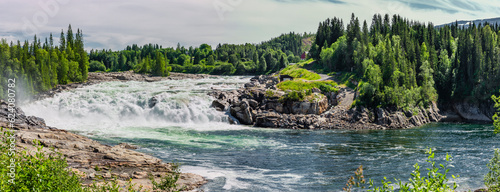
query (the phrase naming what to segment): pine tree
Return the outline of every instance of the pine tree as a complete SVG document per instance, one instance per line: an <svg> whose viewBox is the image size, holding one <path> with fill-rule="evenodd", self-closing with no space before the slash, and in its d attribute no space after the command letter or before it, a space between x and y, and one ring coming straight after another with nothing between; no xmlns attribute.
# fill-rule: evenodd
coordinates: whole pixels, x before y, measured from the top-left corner
<svg viewBox="0 0 500 192"><path fill-rule="evenodd" d="M163 56L164 55L159 52L156 52L156 60L151 70L153 75L158 76L166 76L165 60Z"/></svg>
<svg viewBox="0 0 500 192"><path fill-rule="evenodd" d="M259 72L263 73L267 71L267 65L265 57L262 55L259 60L258 69Z"/></svg>

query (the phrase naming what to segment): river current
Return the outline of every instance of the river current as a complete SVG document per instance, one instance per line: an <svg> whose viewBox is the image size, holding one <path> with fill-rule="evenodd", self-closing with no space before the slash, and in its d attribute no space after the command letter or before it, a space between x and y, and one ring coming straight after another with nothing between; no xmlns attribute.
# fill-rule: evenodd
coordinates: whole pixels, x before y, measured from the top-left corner
<svg viewBox="0 0 500 192"><path fill-rule="evenodd" d="M325 130L317 131L299 130L266 129L237 125L229 125L226 115L210 107L212 99L207 94L212 88L229 90L238 88L249 81L249 77L219 77L207 79L152 82L108 82L84 87L55 95L54 97L28 104L22 107L26 114L44 118L48 125L78 133L110 145L126 142L139 146L138 151L153 155L167 162L179 162L183 172L189 172L201 175L209 179L209 183L202 187L203 191L341 191L348 179L361 164L364 168L365 177L379 182L384 176L389 179L398 178L404 181L408 179L415 163L426 165L426 150L431 147L435 153L437 162L442 164L447 153L452 156L449 175L461 175L458 179L452 180L458 183L461 191L483 187L483 178L488 170L486 165L493 156L493 150L500 147L499 136L493 134L492 125L450 124L433 124L418 128L403 130L369 131ZM157 103L153 106L151 97L156 97ZM426 174L425 165L422 171Z"/></svg>

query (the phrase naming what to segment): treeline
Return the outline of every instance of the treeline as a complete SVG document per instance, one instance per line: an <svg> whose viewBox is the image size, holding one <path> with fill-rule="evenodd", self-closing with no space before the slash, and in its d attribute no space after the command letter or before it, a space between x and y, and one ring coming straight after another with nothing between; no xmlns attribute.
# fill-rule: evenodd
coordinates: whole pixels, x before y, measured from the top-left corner
<svg viewBox="0 0 500 192"><path fill-rule="evenodd" d="M325 71L341 71L355 73L362 81L358 86L360 94L357 103L371 107L394 106L401 108L425 106L438 99L443 102L473 98L479 101L489 99L492 94L500 89L500 49L499 26L486 24L477 26L473 24L467 27L460 27L456 24L439 28L435 28L432 23L427 24L408 20L397 15L389 16L374 15L371 26L365 21L361 24L357 17L353 16L345 29L342 19L328 19L320 24L316 36L316 40L310 51L310 56L316 59Z"/></svg>
<svg viewBox="0 0 500 192"><path fill-rule="evenodd" d="M295 63L300 61L299 55L303 53L305 48L301 40L313 36L306 34L302 35L293 33L289 33L257 45L247 43L242 45L226 44L219 44L214 50L210 45L204 44L194 48L192 47L186 48L178 44L176 48L164 48L158 45L148 44L141 47L135 44L121 51L101 50L91 50L89 57L90 59L90 71L124 71L133 70L138 73L151 73L157 75L168 76L169 72L190 73L201 73L219 75L238 75L263 74L275 72L285 67L290 63Z"/></svg>
<svg viewBox="0 0 500 192"><path fill-rule="evenodd" d="M261 44L257 45L257 48L266 50L264 49L270 48L276 50L280 50L285 53L289 56L291 55L296 56L300 58L300 57L304 52L309 51L310 47L308 47L307 42L303 42L308 40L308 38L313 37L315 35L306 33L302 34L303 35L292 32L289 33L280 35L279 37L273 38L269 41L262 42Z"/></svg>
<svg viewBox="0 0 500 192"><path fill-rule="evenodd" d="M48 90L59 84L66 84L72 82L83 82L87 80L89 63L87 53L84 48L83 35L80 29L74 34L70 25L65 35L61 30L60 42L59 46L54 45L54 40L51 33L49 39L45 38L43 45L40 39L35 35L32 43L26 40L22 45L19 40L15 45L12 41L10 44L4 39L0 42L0 81L2 85L0 92L0 98L5 98L8 79L16 79L16 86L20 92L16 94L19 97L27 96Z"/></svg>

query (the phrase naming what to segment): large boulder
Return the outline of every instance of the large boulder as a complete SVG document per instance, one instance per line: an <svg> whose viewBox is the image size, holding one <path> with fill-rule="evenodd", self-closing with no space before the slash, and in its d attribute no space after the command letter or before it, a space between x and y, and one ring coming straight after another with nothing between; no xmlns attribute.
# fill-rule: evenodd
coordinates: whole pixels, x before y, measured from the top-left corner
<svg viewBox="0 0 500 192"><path fill-rule="evenodd" d="M212 103L211 107L215 108L218 111L226 111L229 107L229 103L224 100L214 100Z"/></svg>
<svg viewBox="0 0 500 192"><path fill-rule="evenodd" d="M234 117L240 121L240 123L247 125L253 125L254 119L254 115L255 113L251 108L248 102L247 100L237 103L230 107L230 114Z"/></svg>
<svg viewBox="0 0 500 192"><path fill-rule="evenodd" d="M453 107L460 117L467 121L484 122L492 122L492 119L488 117L478 105L466 102L457 102L459 103L454 103Z"/></svg>
<svg viewBox="0 0 500 192"><path fill-rule="evenodd" d="M327 110L329 106L329 102L327 97L323 95L318 93L314 93L311 97L316 99L308 100L310 99L306 99L303 101L297 101L291 102L289 101L285 103L285 108L284 112L286 113L293 114L312 114L317 115L321 114Z"/></svg>

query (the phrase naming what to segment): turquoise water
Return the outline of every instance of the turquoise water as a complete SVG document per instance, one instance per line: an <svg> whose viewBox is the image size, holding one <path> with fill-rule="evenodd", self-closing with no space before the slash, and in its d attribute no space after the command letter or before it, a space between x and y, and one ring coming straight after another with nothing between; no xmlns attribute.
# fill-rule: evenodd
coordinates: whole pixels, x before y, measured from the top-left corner
<svg viewBox="0 0 500 192"><path fill-rule="evenodd" d="M203 131L176 127L169 127L152 129L146 128L130 128L133 135L157 135L153 137L100 137L96 139L109 143L129 142L141 146L140 151L154 155L168 162L180 162L184 171L200 174L210 179L210 183L202 188L206 191L340 191L358 166L363 165L365 177L378 181L384 177L408 180L415 163L424 164L427 157L425 153L430 146L436 154L436 160L441 164L447 153L453 157L450 166L450 175L460 175L456 182L460 184L460 190L476 189L484 186L482 180L487 171L486 165L492 157L494 148L499 148L498 136L492 134L492 126L478 125L436 124L419 128L406 130L386 131L312 131L255 129Z"/></svg>
<svg viewBox="0 0 500 192"><path fill-rule="evenodd" d="M151 83L135 82L122 83L114 82L90 86L57 95L53 98L37 102L23 107L27 114L43 117L49 125L87 135L104 143L113 144L126 142L140 146L139 151L147 153L162 159L167 162L180 162L182 171L200 174L211 181L203 187L203 191L341 191L348 179L361 164L364 168L365 177L380 181L383 177L407 180L415 163L425 164L427 148L432 148L439 163L443 163L444 158L447 153L452 156L450 174L461 175L456 181L460 186L460 191L483 187L482 180L487 171L486 165L493 154L493 149L500 148L499 136L493 134L491 125L435 124L409 130L363 131L329 130L321 131L262 129L228 124L224 113L218 112L209 107L212 99L205 94L212 88L234 89L248 81L248 77L228 77L217 79L171 81ZM157 96L160 102L152 108L148 108L147 101L153 96Z"/></svg>

